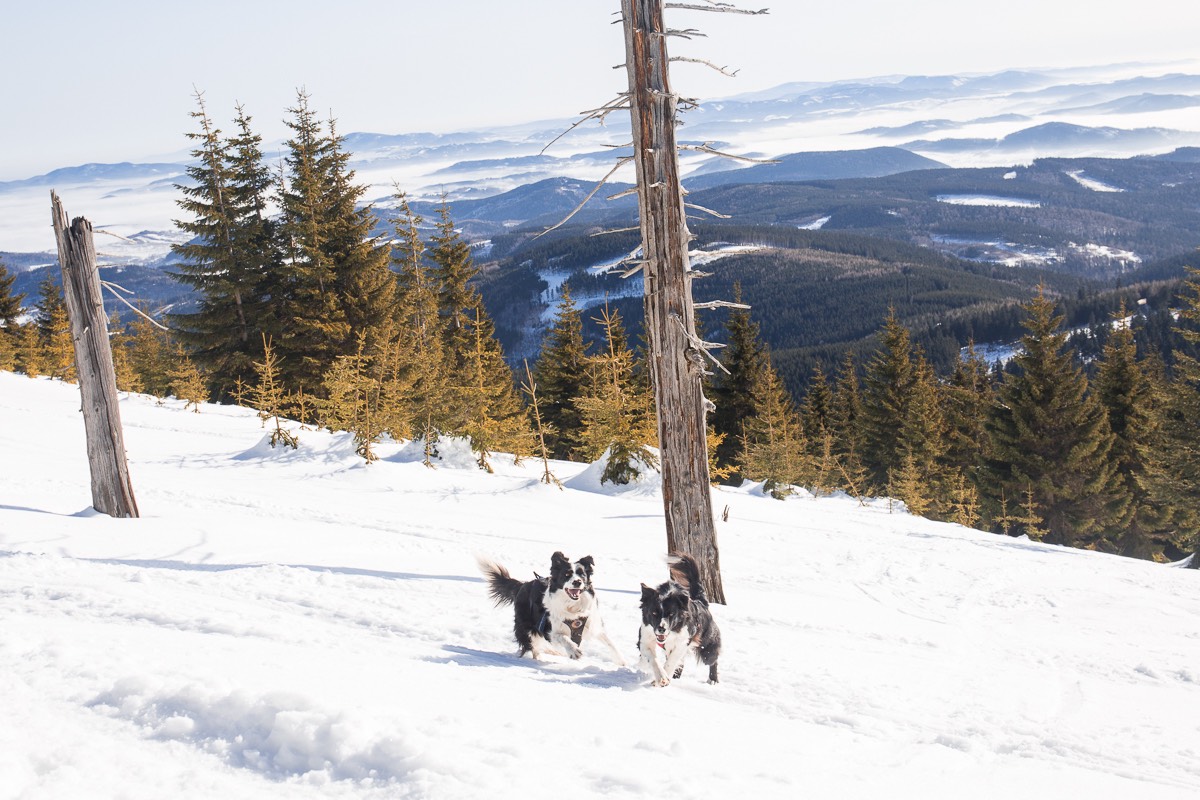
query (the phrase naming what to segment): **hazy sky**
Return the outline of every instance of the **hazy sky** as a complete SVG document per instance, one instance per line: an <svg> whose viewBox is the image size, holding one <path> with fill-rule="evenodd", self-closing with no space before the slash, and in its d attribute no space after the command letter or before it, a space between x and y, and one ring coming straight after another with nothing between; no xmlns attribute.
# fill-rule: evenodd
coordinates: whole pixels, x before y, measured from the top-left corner
<svg viewBox="0 0 1200 800"><path fill-rule="evenodd" d="M0 180L20 179L82 162L151 161L186 150L194 87L204 91L211 114L226 128L236 102L242 102L267 140L283 136L282 120L300 85L309 90L313 107L335 114L342 132L442 131L571 115L602 103L624 88L620 25L611 25L620 0L289 0L117 0L113 2L3 0L3 75L0 79ZM1011 67L1072 66L1195 58L1200 51L1200 16L1191 0L1011 0L984 4L959 0L809 2L768 0L771 16L751 17L672 11L669 20L674 27L701 27L709 38L672 42L672 54L702 57L741 69L738 79L726 79L700 66L677 66L672 75L676 90L709 99L795 81L843 79L879 75L993 71Z"/></svg>

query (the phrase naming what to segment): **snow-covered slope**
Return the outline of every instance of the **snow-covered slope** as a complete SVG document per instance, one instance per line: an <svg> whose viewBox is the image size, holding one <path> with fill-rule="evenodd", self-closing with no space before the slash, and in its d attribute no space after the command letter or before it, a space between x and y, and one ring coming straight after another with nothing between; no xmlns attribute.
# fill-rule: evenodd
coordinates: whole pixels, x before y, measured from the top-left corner
<svg viewBox="0 0 1200 800"><path fill-rule="evenodd" d="M0 703L0 798L476 798L480 796L850 798L1178 798L1193 797L1200 774L1200 634L1200 573L985 534L842 498L765 499L753 488L716 490L723 573L730 605L714 608L724 636L721 685L706 686L696 666L666 689L650 688L638 673L594 650L578 662L518 660L511 636L511 612L491 605L472 556L484 552L523 577L547 570L552 551L595 556L605 624L631 666L636 658L638 583L664 580L662 508L654 479L621 494L596 485L585 465L554 463L563 491L538 482L540 464L498 458L491 476L458 458L429 471L397 443L380 447L384 460L365 467L346 436L302 430L298 452L271 451L251 411L206 405L200 415L141 396L123 398L122 411L141 520L114 520L91 512L77 389L0 372Z"/></svg>

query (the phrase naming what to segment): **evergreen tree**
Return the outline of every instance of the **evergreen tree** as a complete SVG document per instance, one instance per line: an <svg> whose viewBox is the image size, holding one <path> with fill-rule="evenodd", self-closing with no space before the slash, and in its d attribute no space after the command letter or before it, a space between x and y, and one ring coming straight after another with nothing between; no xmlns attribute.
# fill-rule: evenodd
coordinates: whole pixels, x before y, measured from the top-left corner
<svg viewBox="0 0 1200 800"><path fill-rule="evenodd" d="M378 221L371 206L358 207L358 203L368 187L354 184L355 173L348 166L350 154L343 149L344 139L337 134L335 120L330 119L328 139L324 142L318 167L328 183L325 205L328 217L325 240L327 256L334 269L335 290L354 338L365 334L369 343L376 343L395 315L396 277L389 268L391 249L375 240L371 232ZM355 348L354 342L346 342L342 348L348 352Z"/></svg>
<svg viewBox="0 0 1200 800"><path fill-rule="evenodd" d="M772 365L768 355L764 354L763 365L760 372L752 381L753 391L752 398L754 411L745 421L738 467L740 474L747 479L764 482L763 491L780 500L792 493L792 485L805 483L808 476L802 427L792 399L784 387Z"/></svg>
<svg viewBox="0 0 1200 800"><path fill-rule="evenodd" d="M39 286L39 300L35 319L41 352L40 363L44 374L70 382L75 381L75 356L66 304L60 284L54 280L53 274L49 272Z"/></svg>
<svg viewBox="0 0 1200 800"><path fill-rule="evenodd" d="M544 339L541 351L534 367L534 377L538 390L540 412L547 431L546 442L554 458L571 459L580 445L581 424L580 413L574 402L583 392L584 374L588 347L583 341L581 312L574 303L568 287L564 284L556 316Z"/></svg>
<svg viewBox="0 0 1200 800"><path fill-rule="evenodd" d="M1200 362L1186 354L1178 353L1174 381L1160 383L1162 413L1158 430L1149 451L1143 483L1162 503L1170 505L1175 515L1164 548L1165 556L1174 559L1192 553L1190 567L1200 568L1200 505L1196 502L1200 494L1200 395ZM1200 271L1191 270L1192 277L1185 282L1176 330L1190 343L1200 343Z"/></svg>
<svg viewBox="0 0 1200 800"><path fill-rule="evenodd" d="M320 386L324 373L337 356L347 354L352 328L338 293L339 266L330 255L344 248L344 229L331 218L330 201L340 198L335 186L336 176L327 171L336 165L335 144L326 136L314 112L308 107L309 95L300 90L295 107L288 109L293 118L284 121L293 133L287 142L286 175L280 175L280 219L278 229L282 262L270 285L281 378L289 388Z"/></svg>
<svg viewBox="0 0 1200 800"><path fill-rule="evenodd" d="M129 338L118 316L115 312L110 317L108 323L112 356L117 387L121 391L139 393L144 391L144 387L139 376L134 367L130 353Z"/></svg>
<svg viewBox="0 0 1200 800"><path fill-rule="evenodd" d="M657 425L651 396L637 381L634 374L634 356L628 345L620 315L606 307L597 320L605 333L605 349L586 358L584 393L574 402L581 414L582 431L580 453L589 462L608 454L601 481L622 485L636 478L645 468L657 466L657 458L647 445L657 441Z"/></svg>
<svg viewBox="0 0 1200 800"><path fill-rule="evenodd" d="M1163 533L1170 527L1172 511L1148 491L1145 477L1147 461L1152 457L1150 449L1157 440L1160 414L1154 387L1137 362L1133 331L1128 324L1118 321L1104 348L1096 382L1096 395L1106 412L1114 438L1111 456L1117 467L1117 478L1131 502L1112 523L1112 541L1121 554L1147 558L1161 553ZM1123 303L1117 320L1126 319L1126 311Z"/></svg>
<svg viewBox="0 0 1200 800"><path fill-rule="evenodd" d="M0 370L15 370L18 363L18 353L21 334L19 321L23 313L22 304L25 295L13 292L16 275L9 272L4 264L0 260Z"/></svg>
<svg viewBox="0 0 1200 800"><path fill-rule="evenodd" d="M259 148L260 138L249 129L250 118L238 107L238 136L226 141L208 116L202 94L196 93L197 109L192 115L200 129L186 135L197 144L191 154L197 161L187 169L192 185L178 186L184 197L176 202L189 218L175 221L176 226L193 237L186 243L172 246L181 263L174 277L197 290L199 298L195 312L174 314L171 321L177 336L222 392L227 392L239 377L250 375L253 351L263 324L264 300L261 296L264 274L273 261L266 212L269 177Z"/></svg>
<svg viewBox="0 0 1200 800"><path fill-rule="evenodd" d="M978 486L980 479L980 468L984 455L983 447L986 440L984 425L996 397L988 365L977 355L972 342L968 347L966 357L958 360L943 393L948 436L945 460L951 475L959 475L973 486ZM959 483L956 476L951 483Z"/></svg>
<svg viewBox="0 0 1200 800"><path fill-rule="evenodd" d="M823 370L816 366L813 371L801 410L801 419L806 440L812 445L820 443L831 430L833 394Z"/></svg>
<svg viewBox="0 0 1200 800"><path fill-rule="evenodd" d="M875 487L886 488L892 481L892 473L903 470L916 470L927 485L929 496L936 496L942 478L941 460L946 448L946 432L935 380L930 365L919 352L914 353L908 330L900 324L892 309L880 333L881 346L868 366L864 382L860 420L863 462Z"/></svg>
<svg viewBox="0 0 1200 800"><path fill-rule="evenodd" d="M740 478L735 465L741 460L740 452L744 437L744 422L755 413L754 394L756 390L755 381L763 376L767 358L758 325L752 321L749 310L737 308L730 312L727 324L728 344L722 352L722 363L726 372L718 375L713 390L713 400L717 408L712 416L713 428L717 434L724 437L721 444L716 450L716 462L723 467L735 467L731 479L736 483ZM733 289L734 302L741 302L741 285L735 282Z"/></svg>
<svg viewBox="0 0 1200 800"><path fill-rule="evenodd" d="M1010 503L1023 496L1024 519L1019 520L1015 531L1035 536L1043 530L1049 542L1074 546L1100 546L1102 533L1119 517L1118 508L1129 501L1116 477L1116 465L1109 456L1114 441L1102 406L1087 394L1087 380L1064 347L1066 337L1059 329L1063 318L1054 314L1054 303L1041 290L1027 305L1026 335L1021 339L1023 351L1013 359L998 392L998 400L986 424L989 442L986 465L993 509L991 516L996 520L995 504L1002 491Z"/></svg>
<svg viewBox="0 0 1200 800"><path fill-rule="evenodd" d="M434 265L434 276L438 289L438 305L449 367L452 372L462 371L474 346L472 328L475 312L481 302L477 291L470 283L477 273L468 245L455 228L446 199L444 198L437 211L438 217L428 254Z"/></svg>

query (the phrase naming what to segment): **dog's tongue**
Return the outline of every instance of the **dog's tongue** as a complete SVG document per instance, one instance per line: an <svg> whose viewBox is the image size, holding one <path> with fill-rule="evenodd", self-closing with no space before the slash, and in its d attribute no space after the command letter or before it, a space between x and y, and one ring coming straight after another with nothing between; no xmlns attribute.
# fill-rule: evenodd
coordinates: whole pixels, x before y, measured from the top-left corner
<svg viewBox="0 0 1200 800"><path fill-rule="evenodd" d="M579 598L580 593L580 589L569 589L569 588L565 590L569 597L574 600Z"/></svg>

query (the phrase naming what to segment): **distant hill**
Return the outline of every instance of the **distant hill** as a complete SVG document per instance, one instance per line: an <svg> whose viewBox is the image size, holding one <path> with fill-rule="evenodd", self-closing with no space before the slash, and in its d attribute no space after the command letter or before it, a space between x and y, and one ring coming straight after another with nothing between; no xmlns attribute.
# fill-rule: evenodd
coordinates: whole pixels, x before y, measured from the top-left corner
<svg viewBox="0 0 1200 800"><path fill-rule="evenodd" d="M689 190L699 190L725 185L878 177L916 170L945 167L942 163L897 147L877 147L857 150L796 153L779 157L775 163L762 164L692 177L683 181Z"/></svg>

